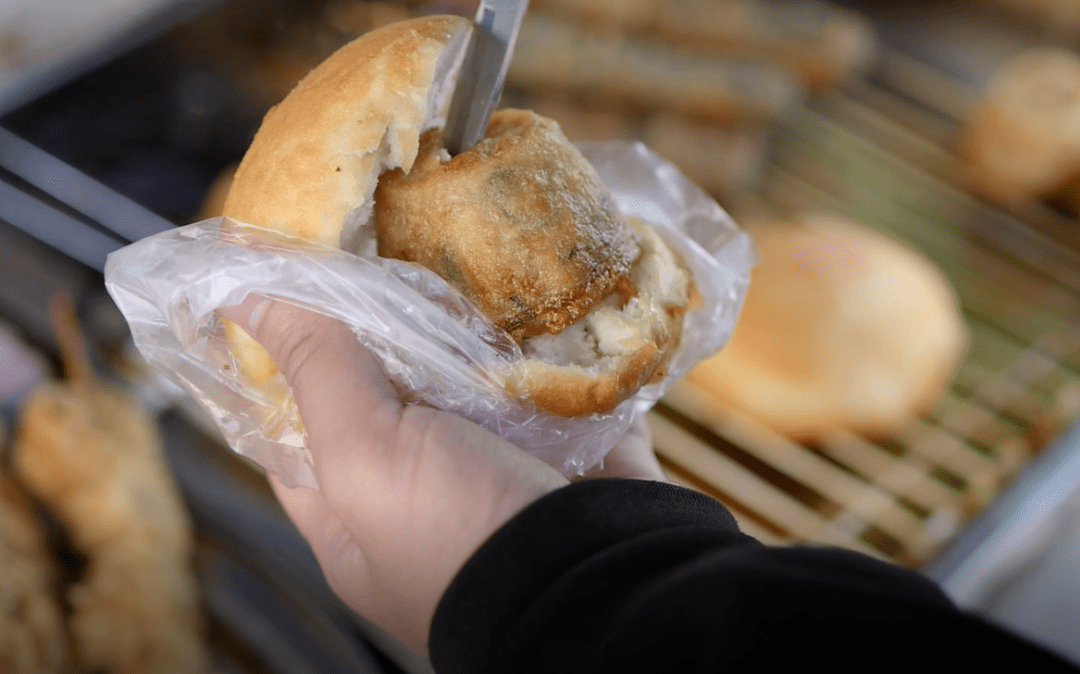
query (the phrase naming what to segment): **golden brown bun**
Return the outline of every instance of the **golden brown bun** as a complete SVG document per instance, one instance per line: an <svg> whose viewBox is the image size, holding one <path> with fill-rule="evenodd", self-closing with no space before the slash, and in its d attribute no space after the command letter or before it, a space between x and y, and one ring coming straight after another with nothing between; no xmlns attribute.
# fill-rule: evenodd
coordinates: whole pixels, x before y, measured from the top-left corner
<svg viewBox="0 0 1080 674"><path fill-rule="evenodd" d="M437 122L443 101L448 94L446 73L469 33L470 23L460 17L432 16L389 25L364 35L338 50L306 76L281 103L268 112L235 174L223 210L224 216L333 247L339 246L346 224L366 221L378 177L385 168L410 167L417 154L419 136L425 127ZM267 353L237 325L225 321L225 330L240 369L248 378L278 400L287 391L277 368Z"/></svg>
<svg viewBox="0 0 1080 674"><path fill-rule="evenodd" d="M995 74L982 99L972 111L959 144L959 154L967 181L978 192L1000 203L1014 203L1051 193L1080 175L1080 56L1066 49L1041 48L1026 52L1010 61Z"/></svg>
<svg viewBox="0 0 1080 674"><path fill-rule="evenodd" d="M735 409L792 438L807 439L837 427L873 435L889 433L937 401L966 347L967 335L954 292L940 272L924 257L884 234L834 215L813 215L792 223L774 223L749 229L759 249L762 262L753 272L745 305L730 342L718 355L701 363L687 378L711 392L720 404Z"/></svg>
<svg viewBox="0 0 1080 674"><path fill-rule="evenodd" d="M539 334L561 332L621 286L626 294L634 294L629 284L630 269L640 253L633 233L614 206L598 174L568 141L555 122L528 111L507 109L494 113L482 142L449 160L437 129L427 133L421 145L420 156L408 175L400 169L384 175L375 194L375 218L380 255L419 263L444 278L517 341Z"/></svg>
<svg viewBox="0 0 1080 674"><path fill-rule="evenodd" d="M370 32L339 49L303 79L283 101L267 113L237 171L223 210L225 216L337 248L347 216L354 208L370 202L379 174L386 168L411 166L416 156L421 132L437 115L441 71L454 55L453 47L467 37L470 23L460 17L434 16L397 23Z"/></svg>
<svg viewBox="0 0 1080 674"><path fill-rule="evenodd" d="M693 291L691 278L675 255L652 230L634 231L618 212L595 172L552 122L528 112L504 111L493 117L485 142L451 160L440 148L439 133L420 135L442 123L437 114L449 90L448 71L470 24L456 17L433 17L394 24L355 40L318 67L266 118L237 171L223 212L226 216L319 243L351 250L354 232L374 217L381 254L419 262L442 276L522 344L529 361L504 374L507 389L550 412L567 416L607 412L661 372L681 332L682 317ZM282 377L266 353L237 326L225 324L241 372L276 400L287 394Z"/></svg>

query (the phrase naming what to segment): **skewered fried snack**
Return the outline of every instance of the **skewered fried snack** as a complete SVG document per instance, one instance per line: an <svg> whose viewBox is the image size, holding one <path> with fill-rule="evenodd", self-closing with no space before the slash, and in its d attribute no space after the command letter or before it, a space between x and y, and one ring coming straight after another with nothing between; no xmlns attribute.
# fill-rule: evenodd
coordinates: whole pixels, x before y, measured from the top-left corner
<svg viewBox="0 0 1080 674"><path fill-rule="evenodd" d="M205 672L208 658L202 639L197 584L192 567L193 546L192 529L178 491L164 463L156 423L136 401L124 393L94 380L71 317L59 308L54 312L70 381L45 383L31 396L23 412L15 443L14 464L23 484L50 509L86 561L85 572L68 588L69 620L77 664L88 671L105 671L112 674Z"/></svg>
<svg viewBox="0 0 1080 674"><path fill-rule="evenodd" d="M635 134L631 120L626 116L613 110L584 106L566 97L547 95L549 96L526 96L522 102L515 101L514 107L529 109L544 117L550 118L556 121L567 138L573 143L617 140L634 138Z"/></svg>
<svg viewBox="0 0 1080 674"><path fill-rule="evenodd" d="M767 140L762 133L752 129L701 124L675 114L659 113L649 118L643 128L642 141L660 155L675 164L694 182L714 195L723 195L745 191L756 186L764 172L766 160Z"/></svg>
<svg viewBox="0 0 1080 674"><path fill-rule="evenodd" d="M992 0L997 4L1010 10L1020 16L1026 18L1034 24L1042 27L1049 33L1068 38L1074 38L1080 34L1080 0Z"/></svg>
<svg viewBox="0 0 1080 674"><path fill-rule="evenodd" d="M770 121L787 118L797 109L805 94L802 85L783 69L773 64L677 48L659 41L586 28L554 15L537 12L527 15L522 25L507 76L507 83L529 90L550 90L583 92L602 100L623 102L649 110L668 109L715 122L747 122Z"/></svg>
<svg viewBox="0 0 1080 674"><path fill-rule="evenodd" d="M662 373L681 336L683 316L695 291L688 269L653 228L622 216L595 170L552 121L528 111L505 109L494 113L480 142L451 158L439 129L470 24L459 17L434 16L385 26L346 45L308 75L280 105L268 113L238 169L223 210L227 217L353 252L368 224L376 232L378 255L422 264L441 277L521 345L524 358L498 375L509 397L527 400L543 411L568 417L608 412ZM265 393L282 380L269 356L238 327L226 322L226 333L243 376Z"/></svg>
<svg viewBox="0 0 1080 674"><path fill-rule="evenodd" d="M658 0L534 0L533 5L536 9L547 10L580 18L598 24L614 25L627 30L641 30L655 25L660 4Z"/></svg>
<svg viewBox="0 0 1080 674"><path fill-rule="evenodd" d="M56 563L49 552L29 501L4 474L0 472L0 671L11 674L51 674L64 671L67 664L68 642L60 605Z"/></svg>
<svg viewBox="0 0 1080 674"><path fill-rule="evenodd" d="M524 106L557 122L570 141L579 142L615 140L639 140L656 153L674 164L696 184L715 196L722 196L754 189L763 174L768 144L766 135L759 129L702 123L679 114L661 111L637 120L601 106L584 104L556 96L526 96Z"/></svg>
<svg viewBox="0 0 1080 674"><path fill-rule="evenodd" d="M536 7L598 23L613 25L631 32L653 31L669 43L701 51L751 57L779 65L798 75L803 82L814 88L833 86L866 71L873 61L877 48L875 35L870 22L854 12L817 0L634 0L623 2L616 0L536 0Z"/></svg>
<svg viewBox="0 0 1080 674"><path fill-rule="evenodd" d="M716 49L763 59L783 66L798 74L806 84L816 89L834 86L865 72L873 62L877 47L875 34L869 21L854 12L817 0L665 0L659 3L659 30L671 40L698 47Z"/></svg>

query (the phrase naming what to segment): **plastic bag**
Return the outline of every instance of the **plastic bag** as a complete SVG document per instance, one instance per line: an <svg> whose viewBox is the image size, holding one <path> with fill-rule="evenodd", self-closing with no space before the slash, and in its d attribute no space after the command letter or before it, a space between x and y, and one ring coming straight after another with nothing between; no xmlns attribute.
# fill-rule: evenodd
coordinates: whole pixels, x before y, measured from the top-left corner
<svg viewBox="0 0 1080 674"><path fill-rule="evenodd" d="M571 477L597 465L637 415L652 407L672 383L727 342L741 306L755 254L750 240L715 202L671 166L638 143L581 145L582 154L595 166L622 211L651 225L684 257L703 302L685 315L684 333L663 380L647 386L609 413L570 419L538 411L531 403L510 397L499 383L508 365L523 358L519 346L434 273L410 263L321 247L261 229L234 224L222 230L220 217L148 237L109 255L105 272L107 289L129 322L135 344L147 361L194 397L216 423L230 446L292 485L317 487L301 423L290 394L278 399L252 387L239 375L215 309L240 303L250 292L296 303L347 323L379 360L407 401L427 404L469 418Z"/></svg>

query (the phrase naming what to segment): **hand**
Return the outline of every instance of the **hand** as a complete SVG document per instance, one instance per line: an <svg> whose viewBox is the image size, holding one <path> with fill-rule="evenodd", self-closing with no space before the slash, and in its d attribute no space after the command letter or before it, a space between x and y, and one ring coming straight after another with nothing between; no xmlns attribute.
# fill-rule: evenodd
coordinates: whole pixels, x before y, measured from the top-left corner
<svg viewBox="0 0 1080 674"><path fill-rule="evenodd" d="M242 305L221 310L222 315L238 324L267 349L291 386L304 424L320 490L284 487L272 475L269 479L282 505L310 545L332 589L351 607L418 652L426 653L429 627L438 601L467 559L494 531L534 500L568 483L555 470L475 424L448 413L421 406L404 405L379 364L343 323L281 302L250 296ZM649 443L647 427L640 420L596 475L663 479Z"/></svg>

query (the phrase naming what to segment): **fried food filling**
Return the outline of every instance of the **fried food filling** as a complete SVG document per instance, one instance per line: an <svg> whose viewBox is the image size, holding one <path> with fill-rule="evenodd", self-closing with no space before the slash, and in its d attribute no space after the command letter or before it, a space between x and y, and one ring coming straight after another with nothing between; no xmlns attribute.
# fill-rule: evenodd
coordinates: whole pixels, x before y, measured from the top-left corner
<svg viewBox="0 0 1080 674"><path fill-rule="evenodd" d="M620 306L638 293L631 273L641 254L640 237L618 212L599 176L563 135L556 122L527 111L501 110L493 115L486 137L471 149L451 158L444 148L440 131L430 130L422 137L419 156L408 174L399 169L383 175L376 190L374 216L379 255L415 262L437 273L519 343L532 336L561 333L610 297Z"/></svg>

